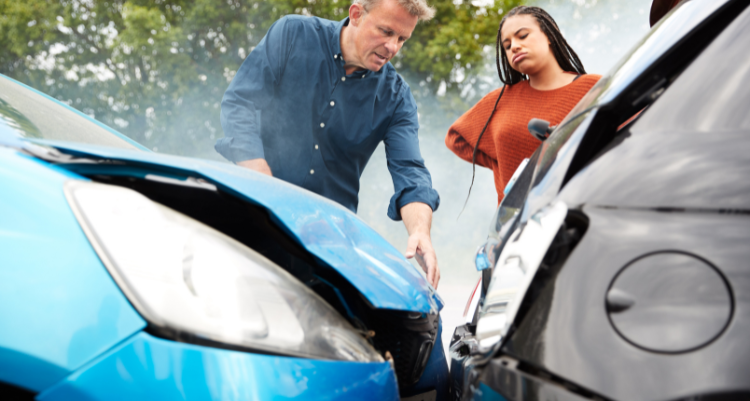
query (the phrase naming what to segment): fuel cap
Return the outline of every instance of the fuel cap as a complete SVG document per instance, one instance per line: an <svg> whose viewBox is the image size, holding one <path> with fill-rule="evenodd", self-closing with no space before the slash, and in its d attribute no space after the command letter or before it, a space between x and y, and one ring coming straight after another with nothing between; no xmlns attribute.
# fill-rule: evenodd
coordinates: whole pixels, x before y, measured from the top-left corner
<svg viewBox="0 0 750 401"><path fill-rule="evenodd" d="M626 341L649 351L669 353L687 352L704 346L719 336L730 321L733 308L731 291L725 279L717 269L706 261L694 255L678 252L659 252L640 257L627 264L618 274L610 285L605 301L610 321L615 329Z"/></svg>

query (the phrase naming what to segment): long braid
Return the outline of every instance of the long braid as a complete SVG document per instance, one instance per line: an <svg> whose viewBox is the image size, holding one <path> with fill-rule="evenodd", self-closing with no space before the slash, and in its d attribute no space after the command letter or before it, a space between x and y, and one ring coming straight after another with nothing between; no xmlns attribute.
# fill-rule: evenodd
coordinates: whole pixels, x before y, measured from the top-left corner
<svg viewBox="0 0 750 401"><path fill-rule="evenodd" d="M535 17L542 31L550 41L550 44L557 62L564 71L580 74L586 74L584 67L577 54L567 42L562 35L557 24L551 16L541 8L532 6L518 6L509 11L500 22L497 34L496 45L496 63L499 77L504 86L497 99L495 105L480 134L474 146L472 157L472 179L465 203L459 214L459 218L468 203L475 177L476 158L479 144L496 110L500 100L507 86L528 79L526 75L514 70L509 63L505 51L500 51L501 37L501 31L506 18L518 15L531 15Z"/></svg>
<svg viewBox="0 0 750 401"><path fill-rule="evenodd" d="M484 126L478 137L473 149L472 158L472 178L469 190L464 204L457 218L462 214L469 200L475 177L476 158L479 144L497 108L499 102L505 91L507 85L504 85ZM500 45L502 23L497 33L496 48L496 61L498 72L500 79L504 82L501 72L499 43Z"/></svg>

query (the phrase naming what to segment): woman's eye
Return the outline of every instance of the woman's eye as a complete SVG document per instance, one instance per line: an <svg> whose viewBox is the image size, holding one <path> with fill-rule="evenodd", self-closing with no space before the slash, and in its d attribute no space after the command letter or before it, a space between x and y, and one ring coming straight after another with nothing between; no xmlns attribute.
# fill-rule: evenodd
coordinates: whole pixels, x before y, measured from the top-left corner
<svg viewBox="0 0 750 401"><path fill-rule="evenodd" d="M521 35L520 39L525 39L528 35L529 34L526 34L522 36Z"/></svg>

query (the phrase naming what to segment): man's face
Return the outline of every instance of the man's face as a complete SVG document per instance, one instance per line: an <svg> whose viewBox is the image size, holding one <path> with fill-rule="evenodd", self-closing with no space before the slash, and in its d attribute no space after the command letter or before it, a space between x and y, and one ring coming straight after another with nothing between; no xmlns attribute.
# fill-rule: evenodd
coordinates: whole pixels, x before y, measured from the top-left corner
<svg viewBox="0 0 750 401"><path fill-rule="evenodd" d="M346 60L347 64L353 64L372 71L379 71L386 63L392 59L411 35L418 21L418 16L413 16L394 0L380 0L376 5L366 12L359 4L352 5L350 9L350 24L356 27L353 34L355 52L353 60Z"/></svg>

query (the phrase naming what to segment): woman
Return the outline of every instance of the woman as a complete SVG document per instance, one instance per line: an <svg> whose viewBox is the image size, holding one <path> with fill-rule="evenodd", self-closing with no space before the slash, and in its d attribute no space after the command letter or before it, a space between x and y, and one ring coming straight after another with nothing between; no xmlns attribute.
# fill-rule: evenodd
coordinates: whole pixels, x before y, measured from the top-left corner
<svg viewBox="0 0 750 401"><path fill-rule="evenodd" d="M565 40L553 18L539 7L520 6L511 10L502 20L499 27L496 45L496 59L499 76L505 86L490 93L457 120L450 128L445 141L447 146L462 159L492 169L499 203L502 199L505 186L521 162L532 154L541 142L529 133L527 126L530 119L537 118L549 121L551 125L557 125L599 79L600 75L587 75L577 55Z"/></svg>

